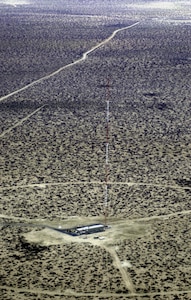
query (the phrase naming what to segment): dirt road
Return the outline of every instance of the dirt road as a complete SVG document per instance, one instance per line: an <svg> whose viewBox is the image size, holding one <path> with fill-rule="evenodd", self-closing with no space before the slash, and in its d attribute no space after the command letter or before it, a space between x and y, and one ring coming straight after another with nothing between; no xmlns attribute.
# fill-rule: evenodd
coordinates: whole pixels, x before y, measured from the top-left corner
<svg viewBox="0 0 191 300"><path fill-rule="evenodd" d="M12 126L0 134L0 138L4 137L6 134L10 132L10 131L18 126L22 125L23 122L27 120L32 116L42 109L45 105L44 105L40 107L28 115Z"/></svg>
<svg viewBox="0 0 191 300"><path fill-rule="evenodd" d="M190 294L191 296L191 290L179 291L160 292L146 293L128 293L130 294L124 293L98 293L100 294L94 293L79 293L72 290L67 290L63 292L56 291L52 291L36 289L27 289L10 287L4 286L0 286L0 289L4 290L13 291L20 293L33 293L36 295L48 295L55 296L53 295L67 296L86 297L96 297L100 297L104 298L105 296L108 300L108 297L116 297L116 299L121 297L124 296L128 298L132 299L135 297L157 296L164 295L173 295Z"/></svg>
<svg viewBox="0 0 191 300"><path fill-rule="evenodd" d="M39 79L34 81L27 85L4 96L0 98L0 101L2 101L14 95L27 89L52 77L56 75L62 71L75 65L82 62L87 59L88 55L96 50L107 43L112 39L113 39L118 32L131 28L139 24L141 22L137 22L133 24L114 31L111 35L111 36L99 43L95 46L93 47L89 50L84 53L80 59L76 60L73 62L64 66L53 72Z"/></svg>

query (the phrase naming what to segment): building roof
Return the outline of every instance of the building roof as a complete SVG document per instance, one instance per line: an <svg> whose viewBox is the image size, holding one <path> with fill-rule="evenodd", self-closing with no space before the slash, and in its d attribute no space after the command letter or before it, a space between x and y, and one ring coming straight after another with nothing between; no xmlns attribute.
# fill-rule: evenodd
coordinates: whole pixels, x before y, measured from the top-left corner
<svg viewBox="0 0 191 300"><path fill-rule="evenodd" d="M94 225L84 226L76 229L76 231L84 231L98 228L102 228L106 227L102 224L92 224Z"/></svg>

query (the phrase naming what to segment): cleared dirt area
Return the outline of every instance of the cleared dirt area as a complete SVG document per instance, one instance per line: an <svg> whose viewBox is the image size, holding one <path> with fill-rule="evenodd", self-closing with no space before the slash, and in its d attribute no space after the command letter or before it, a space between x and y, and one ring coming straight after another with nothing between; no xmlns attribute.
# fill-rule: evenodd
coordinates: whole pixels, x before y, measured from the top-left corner
<svg viewBox="0 0 191 300"><path fill-rule="evenodd" d="M48 228L41 229L37 227L31 230L27 225L18 227L12 225L2 228L5 234L3 244L2 266L3 283L11 291L10 283L15 293L25 292L39 294L42 298L46 293L46 297L53 296L67 297L73 293L73 297L85 297L85 292L87 297L99 297L105 299L119 299L117 297L137 299L146 297L150 299L169 297L174 300L177 291L179 299L189 299L190 279L190 257L189 253L190 221L190 214L184 213L177 216L168 215L142 220L126 220L109 217L108 222L112 227L103 233L73 237ZM83 218L73 217L56 225L66 228L70 226L100 222L103 218ZM49 226L56 226L55 222L49 222Z"/></svg>

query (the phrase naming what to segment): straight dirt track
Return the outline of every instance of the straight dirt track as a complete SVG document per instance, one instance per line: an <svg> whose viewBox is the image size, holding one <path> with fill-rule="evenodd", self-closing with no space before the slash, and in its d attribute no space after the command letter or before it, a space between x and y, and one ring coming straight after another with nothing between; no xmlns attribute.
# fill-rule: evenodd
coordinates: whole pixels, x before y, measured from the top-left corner
<svg viewBox="0 0 191 300"><path fill-rule="evenodd" d="M34 81L27 85L4 96L0 98L0 101L2 101L9 98L10 97L31 87L48 79L56 75L62 71L73 66L86 60L89 54L93 52L102 46L103 46L107 43L112 39L113 39L118 32L131 28L139 24L141 22L137 22L133 24L116 30L106 39L96 45L89 50L84 53L83 54L81 58L73 62L62 67L48 75L45 76L39 79Z"/></svg>
<svg viewBox="0 0 191 300"><path fill-rule="evenodd" d="M41 188L45 188L51 186L58 186L77 185L93 185L91 184L105 185L105 182L95 181L70 181L66 182L58 182L38 184L19 185L7 186L0 188L2 190L10 189L29 188L37 187ZM108 182L108 185L118 185L137 186L147 186L163 188L168 188L180 190L191 190L191 187L187 187L187 186L184 187L176 185L167 185L151 183L137 182Z"/></svg>
<svg viewBox="0 0 191 300"><path fill-rule="evenodd" d="M129 293L131 294L123 293L98 293L100 294L92 293L78 293L72 290L68 290L63 293L60 293L58 290L57 292L45 290L31 289L14 288L10 287L0 286L0 289L9 290L19 292L26 292L33 293L36 295L50 295L55 296L53 295L65 296L86 297L90 296L99 297L101 296L102 298L105 297L108 299L108 297L120 297L124 296L128 298L136 297L151 296L176 295L187 294L191 294L191 290L179 291L160 292L146 293Z"/></svg>

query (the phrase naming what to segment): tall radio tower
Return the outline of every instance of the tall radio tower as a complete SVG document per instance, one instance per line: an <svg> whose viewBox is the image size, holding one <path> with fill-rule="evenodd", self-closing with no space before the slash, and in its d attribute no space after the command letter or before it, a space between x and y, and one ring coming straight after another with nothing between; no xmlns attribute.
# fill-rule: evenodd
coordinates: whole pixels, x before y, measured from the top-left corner
<svg viewBox="0 0 191 300"><path fill-rule="evenodd" d="M110 118L110 110L109 112L110 106L110 82L108 79L107 88L106 106L106 142L105 159L105 190L104 207L105 225L105 226L107 225L108 207L108 190L109 172L109 136L110 130L109 126Z"/></svg>

